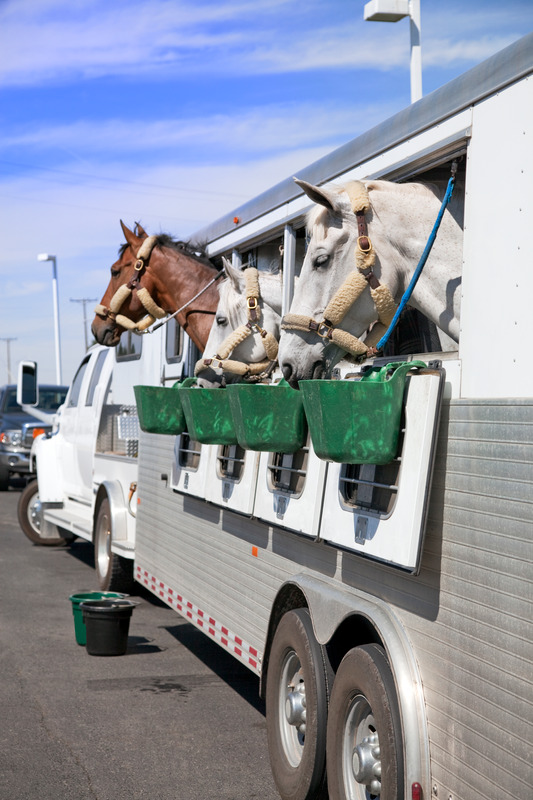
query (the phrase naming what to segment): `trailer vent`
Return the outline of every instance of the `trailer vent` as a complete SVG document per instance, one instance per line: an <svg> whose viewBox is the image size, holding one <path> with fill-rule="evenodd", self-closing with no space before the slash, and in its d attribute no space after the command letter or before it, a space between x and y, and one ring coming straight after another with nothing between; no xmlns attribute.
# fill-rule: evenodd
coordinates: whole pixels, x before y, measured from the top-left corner
<svg viewBox="0 0 533 800"><path fill-rule="evenodd" d="M219 447L217 459L217 469L218 477L223 480L229 480L236 483L240 481L244 470L245 458L245 450L236 444L234 445L223 445Z"/></svg>
<svg viewBox="0 0 533 800"><path fill-rule="evenodd" d="M373 465L343 465L339 480L339 488L343 503L351 508L356 508L369 511L373 511L382 514L390 514L393 509L398 489L397 481L399 465L399 460L383 466Z"/></svg>
<svg viewBox="0 0 533 800"><path fill-rule="evenodd" d="M400 435L399 454L397 458L385 465L362 464L343 464L339 475L339 491L342 503L352 509L359 509L387 516L393 511L397 496L400 476L401 458L401 452L403 448L404 430L402 425L402 431Z"/></svg>
<svg viewBox="0 0 533 800"><path fill-rule="evenodd" d="M296 497L300 496L304 489L307 471L309 447L302 448L294 453L272 453L269 458L268 468L269 472L269 482L272 490L284 492Z"/></svg>
<svg viewBox="0 0 533 800"><path fill-rule="evenodd" d="M188 433L182 433L180 439L178 453L178 463L181 468L186 469L193 472L198 470L201 452L201 444L189 437Z"/></svg>

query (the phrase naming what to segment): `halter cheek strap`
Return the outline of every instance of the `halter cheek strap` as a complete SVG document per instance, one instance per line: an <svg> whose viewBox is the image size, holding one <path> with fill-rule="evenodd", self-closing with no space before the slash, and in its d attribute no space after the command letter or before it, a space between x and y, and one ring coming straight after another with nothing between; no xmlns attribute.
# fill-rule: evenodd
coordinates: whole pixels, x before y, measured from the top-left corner
<svg viewBox="0 0 533 800"><path fill-rule="evenodd" d="M311 317L289 313L282 318L281 328L285 330L310 331L331 342L355 357L375 355L374 345L390 324L396 309L396 304L388 288L381 284L373 272L375 254L372 243L369 237L365 214L370 208L368 192L364 184L358 181L353 181L344 188L350 199L352 209L357 218L358 236L355 251L355 270L349 274L345 281L330 300L324 312L322 321L318 322ZM351 307L364 292L368 285L377 313L377 323L363 342L352 334L338 327Z"/></svg>
<svg viewBox="0 0 533 800"><path fill-rule="evenodd" d="M135 332L143 332L158 319L165 317L167 313L157 305L146 288L138 288L139 281L148 264L149 259L157 241L157 236L149 236L143 242L138 252L133 276L128 283L123 285L118 288L107 307L100 304L96 306L94 310L97 315L112 319L119 326ZM147 316L136 323L125 316L118 313L124 304L130 297L133 290L137 290L137 297L147 312Z"/></svg>
<svg viewBox="0 0 533 800"><path fill-rule="evenodd" d="M221 344L216 355L212 358L203 358L196 363L194 372L196 376L208 367L220 368L225 371L252 380L259 380L271 373L276 363L278 352L278 342L272 333L261 328L259 324L261 313L259 302L260 297L259 276L257 268L249 267L244 272L248 322L234 330ZM228 358L235 348L255 332L260 334L267 359L262 361L249 364Z"/></svg>

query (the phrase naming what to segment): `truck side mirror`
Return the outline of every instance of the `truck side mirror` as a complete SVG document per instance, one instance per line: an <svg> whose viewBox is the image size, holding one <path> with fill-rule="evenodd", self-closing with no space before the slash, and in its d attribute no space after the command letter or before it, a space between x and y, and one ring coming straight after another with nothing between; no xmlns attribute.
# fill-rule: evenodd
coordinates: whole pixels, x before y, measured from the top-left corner
<svg viewBox="0 0 533 800"><path fill-rule="evenodd" d="M38 406L39 396L37 378L37 362L19 362L17 386L17 402L19 405Z"/></svg>

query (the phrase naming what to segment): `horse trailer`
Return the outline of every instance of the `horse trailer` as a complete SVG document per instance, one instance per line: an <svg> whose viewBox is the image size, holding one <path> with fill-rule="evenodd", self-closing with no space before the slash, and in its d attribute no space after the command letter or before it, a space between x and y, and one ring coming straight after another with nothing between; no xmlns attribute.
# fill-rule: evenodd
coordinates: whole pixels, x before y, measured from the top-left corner
<svg viewBox="0 0 533 800"><path fill-rule="evenodd" d="M404 397L400 458L383 465L338 463L317 456L309 440L295 453L255 452L234 444L198 444L189 431L177 436L141 432L134 578L257 674L266 700L268 742L274 777L282 798L360 798L468 800L526 800L532 793L532 631L533 405L528 355L533 333L531 308L533 98L532 34L300 172L297 177L315 185L349 180L430 181L447 176L455 161L464 212L460 285L461 311L459 343L431 351L415 343L401 349L401 361L424 362L411 376ZM284 313L290 309L294 278L301 268L306 246L305 217L311 202L290 178L197 233L212 259L223 256L261 268L281 262L284 275ZM341 384L358 366L345 360L335 366ZM330 411L336 425L348 424L342 409Z"/></svg>
<svg viewBox="0 0 533 800"><path fill-rule="evenodd" d="M459 227L459 273L444 281L445 307L460 299L460 327L428 320L416 309L401 322L387 348L363 362L356 358L332 359L324 378L309 373L298 391L282 384L279 369L270 385L234 384L214 391L234 406L242 386L250 391L243 422L253 420L251 435L262 431L258 401L264 393L273 441L261 448L237 438L202 443L194 425L152 433L141 417L135 468L136 497L129 514L125 497L129 479L116 483L116 453L83 455L88 429L78 420L76 451L65 441L71 485L60 492L61 474L48 469L44 454L58 448L75 404L87 415L91 394L102 409L112 368L101 365L105 380L76 379L60 416L57 435L36 444L43 519L72 534L94 538L103 497L108 497L101 549L133 560L134 578L256 674L265 700L268 744L274 779L283 800L480 800L526 800L532 796L533 694L532 669L533 403L528 355L533 333L532 296L533 34L528 36L315 163L242 206L195 234L213 261L283 272L282 307L285 321L319 312L305 309L311 212L311 199L335 211L329 185L398 183L400 198L412 184L439 184L454 175L455 235ZM146 369L133 380L162 387L191 374L196 355L190 347L174 370L146 344ZM303 397L308 434L286 446L277 445L283 431L290 436L289 399L275 405L273 389L285 398ZM287 343L298 341L319 350L310 334L284 329L279 346L288 365ZM113 392L110 412L134 417L132 398L116 400ZM401 204L380 222L397 230L404 225ZM172 394L184 399L210 391L187 386L185 381ZM324 321L315 326L327 345L334 327ZM91 366L107 351L99 347L86 358ZM102 429L100 410L91 421L93 432ZM315 270L325 272L327 259L317 255ZM431 282L431 255L421 280ZM352 449L345 451L345 432L350 432ZM382 451L382 428L391 438Z"/></svg>

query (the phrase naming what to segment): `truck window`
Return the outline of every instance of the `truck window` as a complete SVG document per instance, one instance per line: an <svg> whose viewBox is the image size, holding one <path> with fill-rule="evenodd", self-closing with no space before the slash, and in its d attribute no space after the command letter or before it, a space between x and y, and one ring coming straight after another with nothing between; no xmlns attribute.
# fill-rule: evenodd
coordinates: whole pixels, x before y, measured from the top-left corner
<svg viewBox="0 0 533 800"><path fill-rule="evenodd" d="M81 364L75 376L69 393L67 407L76 407L79 401L79 397L83 380L90 356L87 356Z"/></svg>
<svg viewBox="0 0 533 800"><path fill-rule="evenodd" d="M90 382L85 405L90 407L93 403L94 395L97 386L99 382L101 373L108 353L108 351L101 351L98 355L96 364L93 371Z"/></svg>

